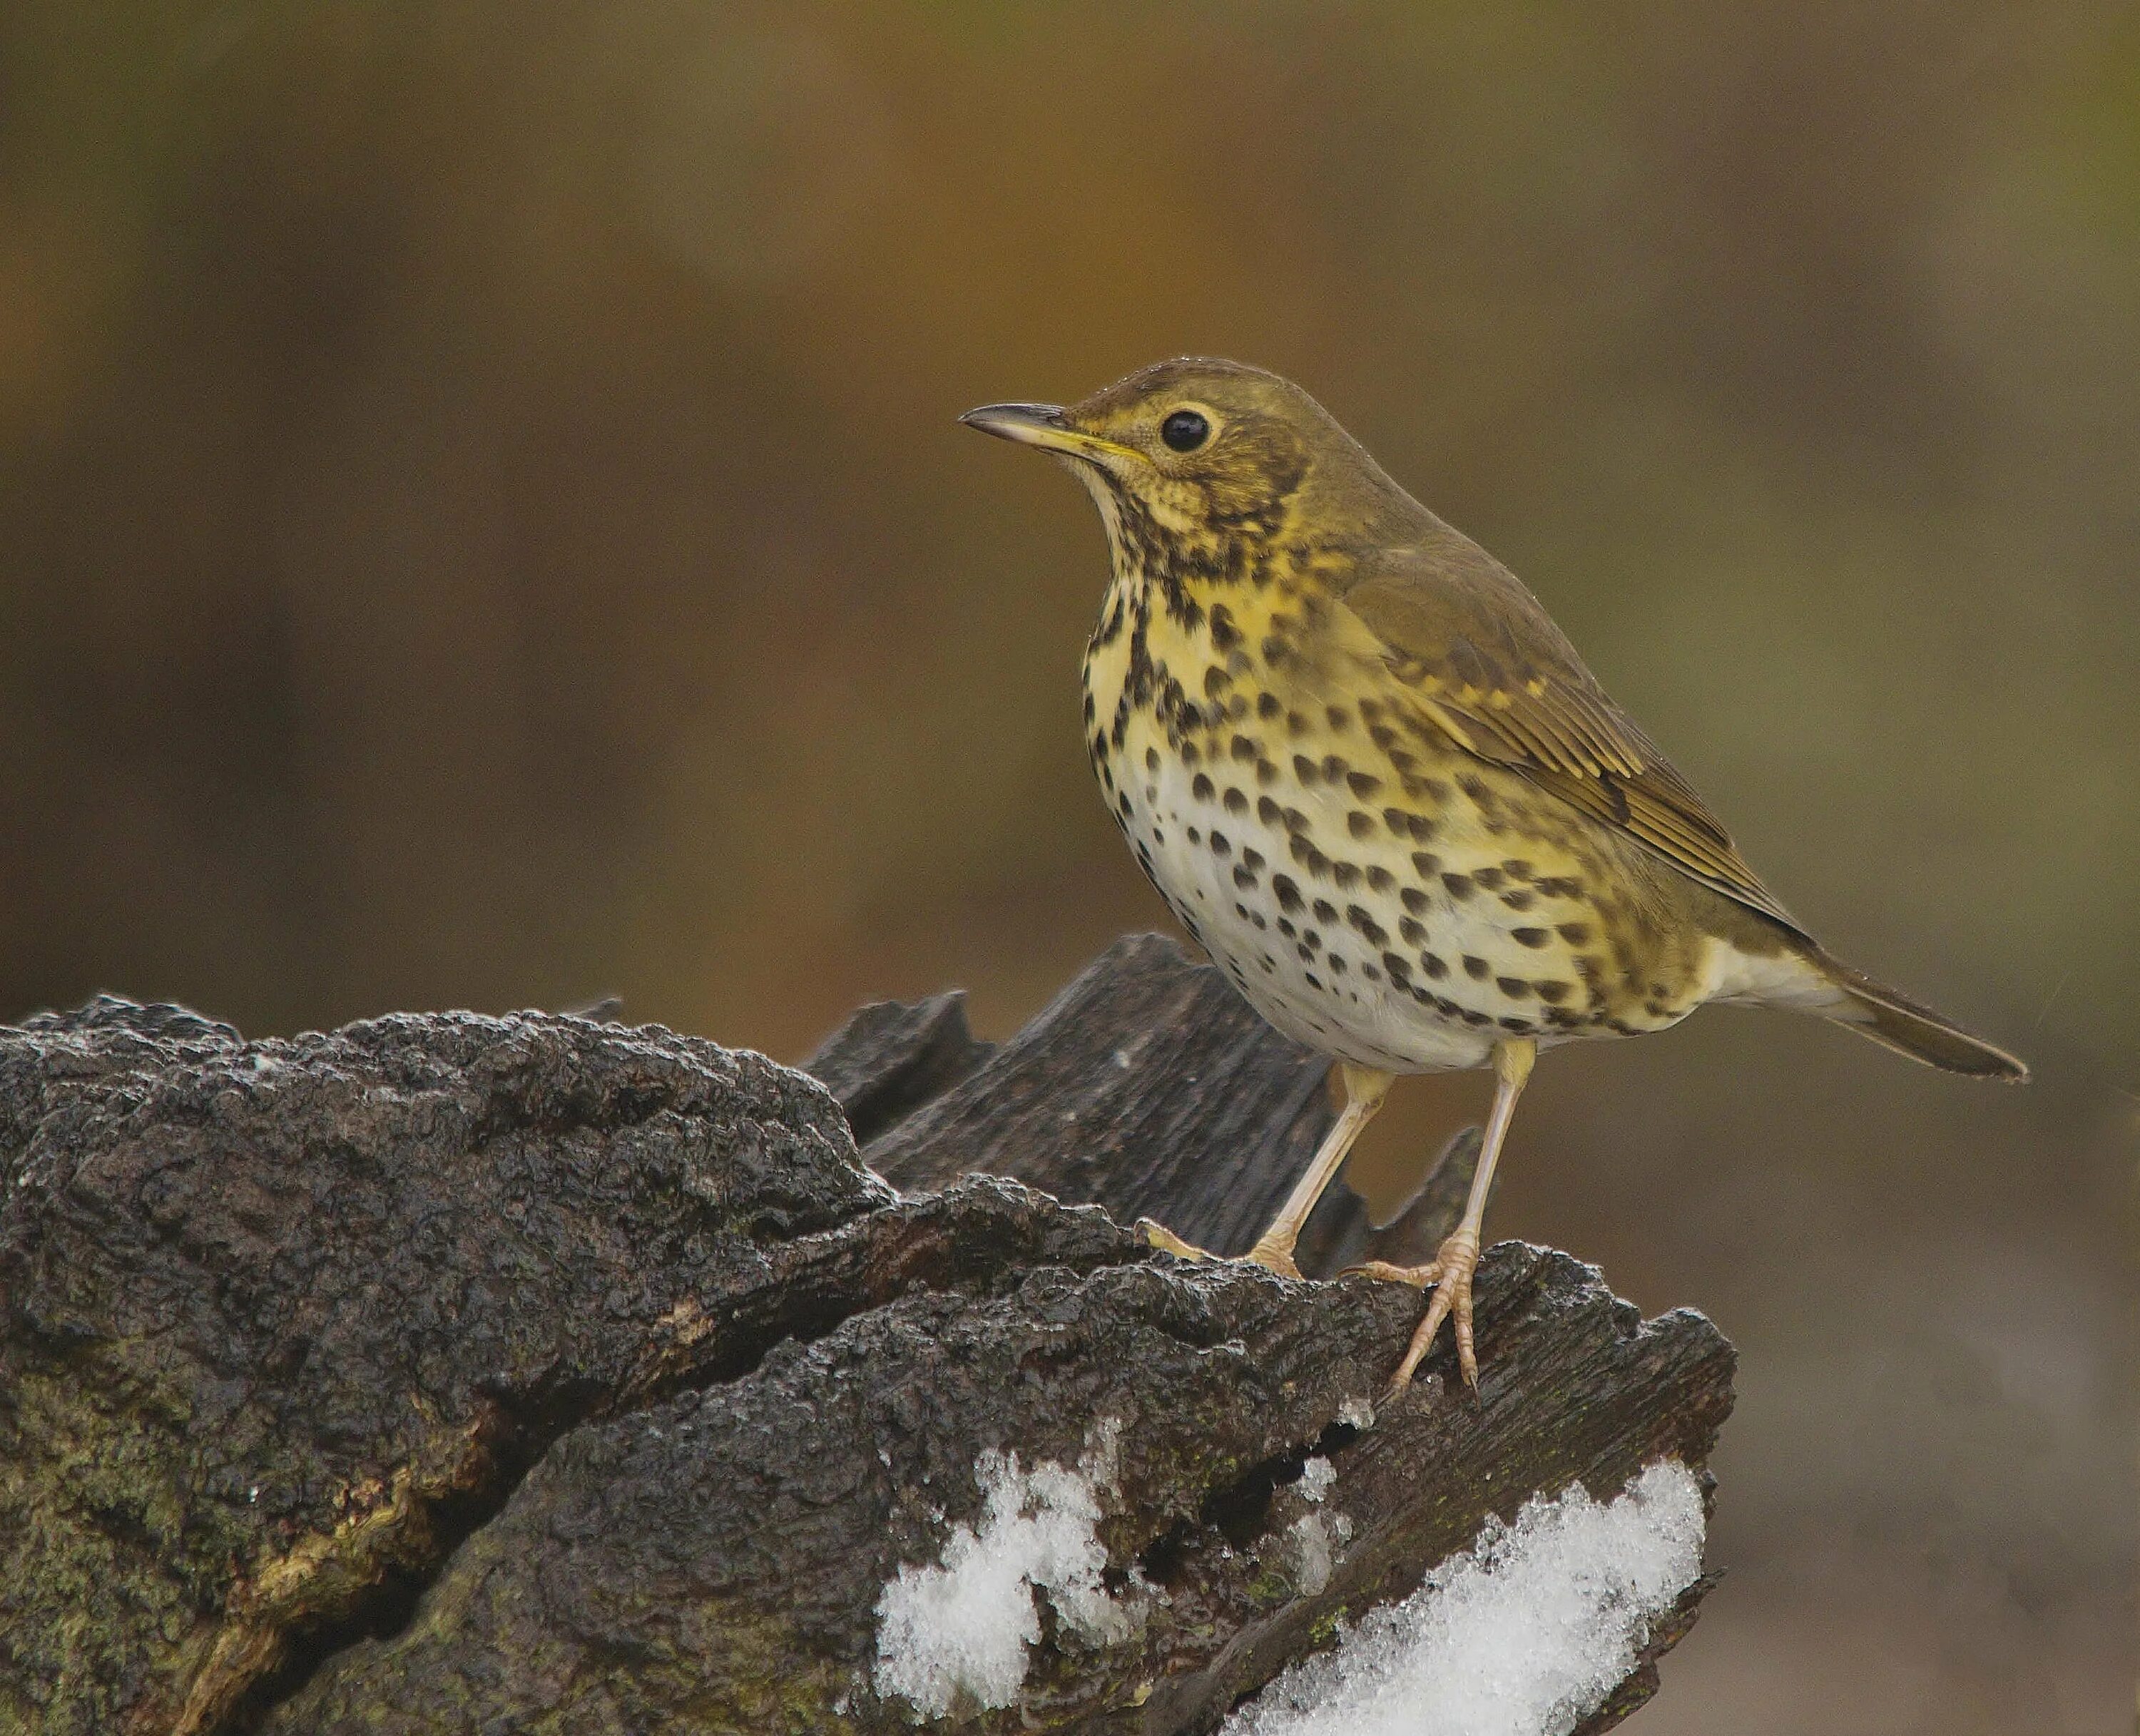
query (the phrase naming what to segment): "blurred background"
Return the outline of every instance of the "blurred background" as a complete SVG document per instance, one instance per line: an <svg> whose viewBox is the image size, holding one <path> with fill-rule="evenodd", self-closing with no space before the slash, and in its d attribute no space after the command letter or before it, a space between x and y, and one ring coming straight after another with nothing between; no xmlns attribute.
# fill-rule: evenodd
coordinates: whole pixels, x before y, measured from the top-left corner
<svg viewBox="0 0 2140 1736"><path fill-rule="evenodd" d="M1701 1304L1743 1351L1711 1554L1730 1574L1635 1729L1671 1733L2122 1732L2134 1712L2133 1161L2140 1145L2140 16L2130 6L1784 0L1619 7L877 5L9 0L0 40L0 1016L110 990L182 1000L266 1034L404 1008L562 1006L617 993L627 1015L798 1058L856 1002L966 985L984 1032L1007 1034L1117 933L1166 924L1092 789L1080 743L1076 667L1105 579L1100 526L1068 478L955 425L979 401L1071 398L1170 352L1234 355L1298 377L1417 494L1523 573L1622 702L1666 745L1791 907L1838 951L2026 1053L2041 1082L2007 1092L1929 1073L1808 1021L1715 1012L1659 1040L1556 1053L1527 1097L1491 1229L1571 1248L1647 1308ZM1407 1085L1353 1167L1383 1204L1488 1094L1475 1075Z"/></svg>

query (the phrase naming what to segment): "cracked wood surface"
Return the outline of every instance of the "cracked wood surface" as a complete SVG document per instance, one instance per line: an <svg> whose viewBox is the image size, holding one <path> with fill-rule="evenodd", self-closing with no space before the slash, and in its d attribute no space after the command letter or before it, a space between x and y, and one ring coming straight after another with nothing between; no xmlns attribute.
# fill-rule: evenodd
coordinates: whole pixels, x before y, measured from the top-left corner
<svg viewBox="0 0 2140 1736"><path fill-rule="evenodd" d="M950 1524L974 1515L979 1450L1074 1463L1101 1419L1117 1428L1120 1469L1100 1532L1116 1578L1137 1566L1162 1591L1137 1634L1094 1646L1049 1628L1018 1708L954 1716L937 1729L1196 1731L1328 1634L1332 1615L1402 1595L1484 1521L1579 1477L1603 1496L1662 1453L1701 1464L1730 1406L1730 1346L1696 1314L1642 1320L1567 1257L1504 1243L1480 1270L1480 1396L1450 1392L1445 1354L1367 1430L1353 1426L1416 1317L1416 1294L1363 1280L1288 1285L1254 1269L1186 1267L1151 1253L1084 1199L1239 1247L1305 1160L1328 1114L1320 1072L1165 940L1122 942L1000 1049L973 1040L957 998L864 1010L808 1064L826 1082L691 1037L547 1015L400 1017L263 1043L182 1011L106 1000L0 1035L0 1731L908 1729L909 1709L870 1691L877 1596L901 1565L936 1561ZM1309 1270L1436 1240L1460 1196L1474 1145L1462 1140L1404 1214L1377 1231L1354 1195L1333 1201ZM1284 1540L1306 1508L1290 1484L1308 1451L1329 1454L1353 1538L1320 1590L1288 1579ZM1603 1729L1654 1688L1654 1659L1691 1620L1699 1590L1653 1635L1642 1666L1588 1728Z"/></svg>

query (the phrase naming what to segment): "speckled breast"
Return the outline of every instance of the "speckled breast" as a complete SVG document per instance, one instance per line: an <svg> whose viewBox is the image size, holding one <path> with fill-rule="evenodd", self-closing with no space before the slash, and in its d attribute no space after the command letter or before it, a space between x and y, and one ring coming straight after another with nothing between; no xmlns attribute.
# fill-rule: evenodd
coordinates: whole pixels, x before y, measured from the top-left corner
<svg viewBox="0 0 2140 1736"><path fill-rule="evenodd" d="M1298 635L1261 632L1239 607L1169 612L1144 587L1117 581L1088 650L1084 669L1087 744L1107 801L1139 861L1180 921L1270 1023L1308 1047L1357 1065L1401 1073L1477 1067L1504 1035L1556 1041L1661 1029L1697 1004L1701 959L1646 919L1639 901L1604 891L1626 883L1610 839L1517 775L1465 756L1405 701L1401 689L1381 668L1306 655Z"/></svg>

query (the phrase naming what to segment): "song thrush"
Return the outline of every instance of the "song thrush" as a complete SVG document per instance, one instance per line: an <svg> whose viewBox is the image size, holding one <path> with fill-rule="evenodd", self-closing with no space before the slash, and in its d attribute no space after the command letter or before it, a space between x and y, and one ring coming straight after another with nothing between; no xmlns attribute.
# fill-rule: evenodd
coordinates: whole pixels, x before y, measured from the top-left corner
<svg viewBox="0 0 2140 1736"><path fill-rule="evenodd" d="M1576 1039L1658 1032L1710 1001L1812 1012L1920 1061L1959 1072L2020 1081L2021 1062L1828 956L1759 880L1697 794L1603 691L1532 595L1504 566L1411 498L1306 392L1267 372L1220 360L1179 359L1152 365L1069 408L1005 403L968 412L966 424L1059 456L1091 492L1106 525L1114 574L1082 665L1087 741L1104 795L1141 866L1184 925L1276 1028L1341 1064L1345 1107L1292 1196L1247 1258L1290 1276L1297 1233L1396 1075L1492 1066L1498 1085L1465 1218L1426 1267L1362 1268L1436 1292L1391 1383L1401 1389L1450 1316L1465 1379L1476 1385L1470 1290L1485 1200L1514 1108L1539 1050ZM1152 1240L1188 1257L1203 1253L1151 1224Z"/></svg>

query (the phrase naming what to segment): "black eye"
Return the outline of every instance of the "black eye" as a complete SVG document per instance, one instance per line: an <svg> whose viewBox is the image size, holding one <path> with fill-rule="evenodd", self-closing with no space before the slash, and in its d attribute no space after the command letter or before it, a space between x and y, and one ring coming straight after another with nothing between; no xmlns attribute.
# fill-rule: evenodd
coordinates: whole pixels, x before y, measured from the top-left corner
<svg viewBox="0 0 2140 1736"><path fill-rule="evenodd" d="M1204 415L1194 410L1184 409L1169 414L1161 424L1161 437L1166 446L1176 452L1185 454L1195 451L1205 444L1210 434L1210 424Z"/></svg>

